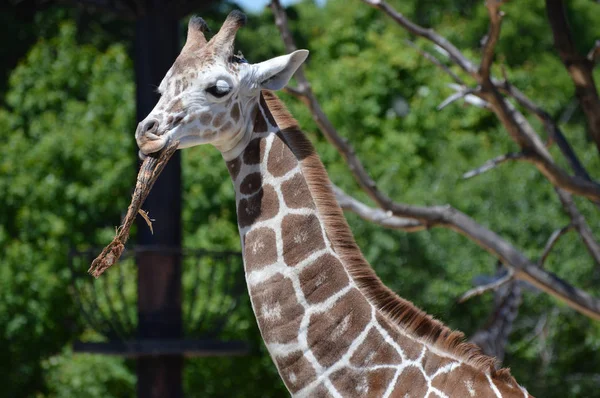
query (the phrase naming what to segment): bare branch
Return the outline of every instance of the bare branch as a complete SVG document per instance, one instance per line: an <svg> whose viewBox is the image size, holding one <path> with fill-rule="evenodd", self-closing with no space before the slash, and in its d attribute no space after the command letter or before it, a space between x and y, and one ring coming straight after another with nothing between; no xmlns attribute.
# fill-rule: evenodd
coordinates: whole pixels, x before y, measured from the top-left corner
<svg viewBox="0 0 600 398"><path fill-rule="evenodd" d="M485 323L469 340L471 342L480 346L485 354L496 357L500 363L504 360L505 353L505 349L522 301L522 295L521 282L513 280L507 283L494 291L494 301L492 313Z"/></svg>
<svg viewBox="0 0 600 398"><path fill-rule="evenodd" d="M596 240L584 217L577 208L572 197L568 192L555 188L564 210L569 216L571 220L571 223L580 236L589 253L598 265L600 263L600 246Z"/></svg>
<svg viewBox="0 0 600 398"><path fill-rule="evenodd" d="M466 86L465 82L456 74L448 67L445 65L434 56L419 47L413 42L410 40L406 40L404 41L418 52L425 58L431 62L447 74L458 84L462 86Z"/></svg>
<svg viewBox="0 0 600 398"><path fill-rule="evenodd" d="M591 60L577 52L566 15L565 5L562 0L546 0L546 9L549 22L552 29L554 40L554 44L575 86L576 95L585 114L590 135L600 152L600 100L592 72L594 64Z"/></svg>
<svg viewBox="0 0 600 398"><path fill-rule="evenodd" d="M456 91L442 102L436 109L441 110L452 103L461 98L464 98L465 102L480 108L486 108L490 105L478 95L479 88L472 89L461 86L454 84L450 84L449 86Z"/></svg>
<svg viewBox="0 0 600 398"><path fill-rule="evenodd" d="M562 236L572 229L574 225L570 224L566 226L554 231L551 235L546 244L543 252L538 263L541 268L543 266L547 257L554 246L560 238Z"/></svg>
<svg viewBox="0 0 600 398"><path fill-rule="evenodd" d="M477 68L449 41L437 33L432 29L427 29L416 24L409 20L384 1L380 0L361 0L366 4L378 9L385 13L409 32L415 35L426 38L440 47L447 52L450 58L467 73L471 75L475 78L477 77Z"/></svg>
<svg viewBox="0 0 600 398"><path fill-rule="evenodd" d="M494 168L503 163L509 160L520 160L525 159L526 155L522 153L507 153L509 154L502 155L488 161L481 166L476 169L467 172L463 174L462 179L468 179L479 175Z"/></svg>
<svg viewBox="0 0 600 398"><path fill-rule="evenodd" d="M494 56L495 47L499 39L502 19L505 14L498 9L503 2L502 0L486 0L485 4L490 16L490 25L483 49L481 64L479 70L479 74L482 81L490 80L490 74Z"/></svg>
<svg viewBox="0 0 600 398"><path fill-rule="evenodd" d="M410 21L383 0L361 0L366 4L381 10L409 32L427 39L436 44L447 52L451 60L483 85L483 89L488 93L481 97L487 101L513 140L520 146L523 151L531 152L529 159L552 184L577 195L583 196L593 201L600 202L600 186L596 183L578 176L571 176L554 162L550 154L541 140L526 118L507 101L501 95L495 81L491 79L483 80L481 74L465 56L451 43L431 29L424 28ZM492 4L493 0L489 0L487 4Z"/></svg>
<svg viewBox="0 0 600 398"><path fill-rule="evenodd" d="M457 300L459 303L463 303L471 298L482 294L489 291L494 291L506 284L510 282L514 279L514 271L510 268L508 268L508 272L503 276L488 284L476 287L466 292Z"/></svg>
<svg viewBox="0 0 600 398"><path fill-rule="evenodd" d="M492 231L479 224L465 214L449 206L423 207L397 203L380 191L356 155L353 148L337 132L322 110L302 71L296 74L298 82L298 90L304 97L303 101L309 108L314 119L325 136L344 158L360 187L385 211L391 211L394 216L415 219L427 226L438 226L451 229L467 237L492 254L509 267L514 269L515 277L526 281L543 291L564 302L571 307L592 318L600 320L600 301L562 280L553 274L538 267L508 242ZM291 37L284 10L278 0L272 0L271 5L277 26L284 37ZM422 36L430 39L452 55L460 54L457 49L430 29L424 29L417 26L417 30ZM394 11L382 1L372 0L362 0L367 4L382 8L388 12ZM467 65L474 71L473 66L463 57L461 67ZM394 16L404 23L408 21L397 12ZM291 43L285 43L289 51L296 47ZM408 26L414 29L416 25L409 23Z"/></svg>
<svg viewBox="0 0 600 398"><path fill-rule="evenodd" d="M580 177L589 181L593 181L581 163L560 129L549 114L532 101L523 93L519 89L512 85L506 80L502 85L498 84L499 88L518 102L522 106L537 117L542 121L549 136L557 145L566 159L576 176Z"/></svg>
<svg viewBox="0 0 600 398"><path fill-rule="evenodd" d="M508 132L511 137L522 149L530 154L527 159L538 168L538 169L554 186L559 187L571 193L585 197L593 201L600 201L600 185L594 182L578 176L571 176L554 162L550 154L541 140L527 120L512 104L504 99L496 87L492 85L488 85L489 94L484 97L490 104L492 109Z"/></svg>
<svg viewBox="0 0 600 398"><path fill-rule="evenodd" d="M366 220L390 229L396 229L408 232L414 232L423 230L428 227L421 222L411 219L402 218L394 216L391 212L387 212L377 208L370 207L349 195L345 193L342 189L334 185L332 186L335 196L342 209L353 212Z"/></svg>

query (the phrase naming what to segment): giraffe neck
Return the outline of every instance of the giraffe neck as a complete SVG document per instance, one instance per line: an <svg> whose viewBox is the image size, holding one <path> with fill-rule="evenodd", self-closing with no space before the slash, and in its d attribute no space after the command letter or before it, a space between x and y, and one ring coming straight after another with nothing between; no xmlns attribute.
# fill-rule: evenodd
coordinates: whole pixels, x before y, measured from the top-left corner
<svg viewBox="0 0 600 398"><path fill-rule="evenodd" d="M481 372L452 353L442 349L399 326L377 306L361 286L360 278L371 277L368 272L362 276L348 266L328 230L326 209L319 206L320 198L311 186L319 176L303 165L307 157L316 156L307 143L293 143L293 138L284 126L279 127L262 95L254 116L252 136L247 146L238 157L226 162L235 186L239 229L241 237L246 279L252 305L261 334L284 382L292 394L302 396L405 396L426 396L431 393L446 396L442 391L451 384L455 396L501 396L499 388L509 388L493 381L490 373ZM514 396L526 396L514 382ZM326 174L320 174L321 184L329 185ZM342 212L334 202L335 211Z"/></svg>

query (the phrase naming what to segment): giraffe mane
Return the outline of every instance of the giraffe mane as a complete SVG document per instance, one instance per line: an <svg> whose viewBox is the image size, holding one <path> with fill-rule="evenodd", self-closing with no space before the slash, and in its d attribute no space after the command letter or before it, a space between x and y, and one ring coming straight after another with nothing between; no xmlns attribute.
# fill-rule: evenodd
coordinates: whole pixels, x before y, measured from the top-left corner
<svg viewBox="0 0 600 398"><path fill-rule="evenodd" d="M312 144L304 134L296 121L279 98L271 91L263 90L262 95L270 112L281 131L285 141L298 159L319 213L323 217L326 234L350 275L363 295L378 309L380 313L394 324L425 343L458 358L465 363L484 372L489 372L491 377L512 385L519 385L507 369L496 369L496 359L483 354L480 348L474 344L466 342L463 332L452 330L417 307L411 302L402 298L383 284L363 255L355 240L331 187L331 182L321 161Z"/></svg>

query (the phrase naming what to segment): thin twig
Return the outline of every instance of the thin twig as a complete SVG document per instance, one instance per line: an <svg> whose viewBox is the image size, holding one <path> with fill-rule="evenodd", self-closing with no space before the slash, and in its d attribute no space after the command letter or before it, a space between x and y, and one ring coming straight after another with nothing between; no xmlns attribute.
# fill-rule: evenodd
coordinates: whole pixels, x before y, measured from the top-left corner
<svg viewBox="0 0 600 398"><path fill-rule="evenodd" d="M507 153L509 154L501 155L488 161L481 166L473 170L467 172L463 174L462 179L468 179L477 176L496 167L505 162L509 160L523 160L527 156L523 153Z"/></svg>
<svg viewBox="0 0 600 398"><path fill-rule="evenodd" d="M435 108L439 111L454 102L461 98L464 98L466 102L478 107L482 107L483 108L487 107L487 103L475 95L474 94L480 89L478 88L475 89L462 87L451 83L450 87L457 91L448 97L441 103Z"/></svg>
<svg viewBox="0 0 600 398"><path fill-rule="evenodd" d="M445 65L434 56L433 55L417 46L413 41L407 39L405 42L410 46L415 49L418 53L431 62L447 74L458 84L462 86L466 86L465 82L447 66Z"/></svg>
<svg viewBox="0 0 600 398"><path fill-rule="evenodd" d="M547 242L545 246L542 254L538 263L541 268L543 266L550 252L554 246L560 238L562 236L572 229L574 225L570 224L566 226L554 231L551 235Z"/></svg>
<svg viewBox="0 0 600 398"><path fill-rule="evenodd" d="M463 303L473 297L480 295L489 291L494 291L504 285L513 280L515 276L514 271L508 267L506 275L503 276L488 284L476 287L467 291L457 300L459 303Z"/></svg>
<svg viewBox="0 0 600 398"><path fill-rule="evenodd" d="M592 231L589 227L585 218L579 211L573 199L572 195L558 188L555 188L556 191L563 208L571 220L571 223L580 236L589 253L596 263L600 265L600 245L596 241Z"/></svg>

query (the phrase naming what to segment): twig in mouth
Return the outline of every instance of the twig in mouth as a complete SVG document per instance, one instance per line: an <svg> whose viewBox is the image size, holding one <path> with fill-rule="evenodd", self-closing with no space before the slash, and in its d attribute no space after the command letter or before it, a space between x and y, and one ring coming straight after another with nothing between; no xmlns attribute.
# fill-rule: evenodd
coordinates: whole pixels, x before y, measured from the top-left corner
<svg viewBox="0 0 600 398"><path fill-rule="evenodd" d="M155 154L149 155L144 161L139 171L135 189L123 223L117 230L116 236L112 240L92 263L88 271L93 276L97 278L108 268L117 262L123 251L129 236L130 229L138 213L143 217L151 230L152 232L152 221L148 216L147 212L140 209L152 188L155 182L170 158L177 149L180 141L174 141L167 144L163 150Z"/></svg>

